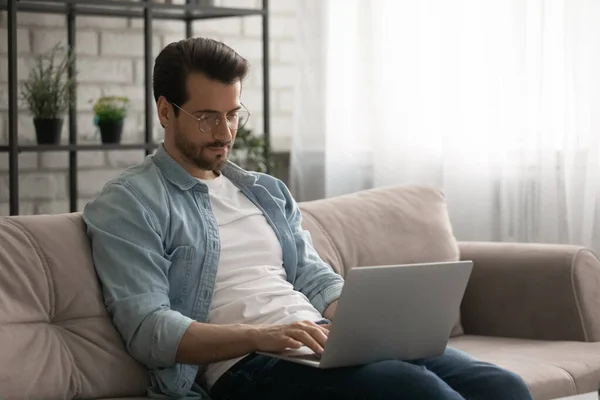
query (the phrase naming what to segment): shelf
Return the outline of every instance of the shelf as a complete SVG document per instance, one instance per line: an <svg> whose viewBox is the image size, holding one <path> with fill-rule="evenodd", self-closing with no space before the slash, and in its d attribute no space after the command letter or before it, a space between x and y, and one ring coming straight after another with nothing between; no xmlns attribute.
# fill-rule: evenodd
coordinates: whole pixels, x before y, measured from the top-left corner
<svg viewBox="0 0 600 400"><path fill-rule="evenodd" d="M232 17L240 17L254 15L261 15L265 12L259 8L254 9L219 7L207 7L195 5L185 5L138 2L118 0L19 0L18 5L18 12L32 12L58 14L67 14L70 8L78 15L114 17L120 17L143 18L145 8L151 9L152 19L193 20ZM0 10L7 10L9 0L0 0Z"/></svg>
<svg viewBox="0 0 600 400"><path fill-rule="evenodd" d="M117 143L113 144L77 144L71 145L67 144L53 145L24 145L18 146L18 152L37 152L60 151L99 151L122 150L134 150L143 149L152 150L158 147L158 143ZM9 151L9 145L0 145L0 153Z"/></svg>
<svg viewBox="0 0 600 400"><path fill-rule="evenodd" d="M259 16L262 21L262 42L263 58L269 60L269 0L261 0L262 6L254 8L218 7L203 6L192 4L167 4L144 0L0 0L0 11L7 11L5 19L7 44L5 50L8 56L7 68L8 74L8 126L10 146L5 143L0 145L0 152L9 154L8 177L9 203L10 215L19 215L19 153L64 152L69 155L68 192L71 212L78 210L78 174L77 151L102 151L143 150L147 156L161 144L152 142L153 122L151 111L153 104L151 79L144 79L145 106L144 143L121 143L115 144L89 143L63 143L55 145L39 145L34 142L19 144L18 113L18 96L17 58L19 53L17 36L18 14L23 12L60 15L64 16L68 45L73 48L76 42L77 16L136 18L143 20L144 50L144 76L152 76L152 29L154 20L178 20L185 23L185 37L192 37L193 31L192 21L197 20L233 17ZM270 148L270 87L269 63L263 63L262 73L263 91L263 115L265 142L264 150L267 155ZM69 136L71 141L78 137L76 119L69 118ZM75 110L71 109L70 116L72 118Z"/></svg>

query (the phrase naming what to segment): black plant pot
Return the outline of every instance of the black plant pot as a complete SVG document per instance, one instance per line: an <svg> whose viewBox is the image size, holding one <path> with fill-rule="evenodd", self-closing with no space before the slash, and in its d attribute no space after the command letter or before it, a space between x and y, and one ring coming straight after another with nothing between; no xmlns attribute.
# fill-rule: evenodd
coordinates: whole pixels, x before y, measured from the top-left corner
<svg viewBox="0 0 600 400"><path fill-rule="evenodd" d="M100 129L102 143L120 143L122 135L123 127L123 120L113 121L114 120L104 121L101 120L97 122Z"/></svg>
<svg viewBox="0 0 600 400"><path fill-rule="evenodd" d="M59 144L62 130L63 120L62 118L54 118L50 119L42 118L35 118L33 119L35 130L37 143L42 145L55 144Z"/></svg>

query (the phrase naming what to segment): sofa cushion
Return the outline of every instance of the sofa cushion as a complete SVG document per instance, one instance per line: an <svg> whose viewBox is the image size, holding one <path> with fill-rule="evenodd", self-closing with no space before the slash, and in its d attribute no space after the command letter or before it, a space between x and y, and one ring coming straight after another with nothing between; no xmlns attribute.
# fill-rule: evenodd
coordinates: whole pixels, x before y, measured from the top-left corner
<svg viewBox="0 0 600 400"><path fill-rule="evenodd" d="M128 355L121 339L106 313L91 256L89 243L84 233L83 222L78 214L9 217L0 219L0 352L2 359L0 366L0 385L4 398L29 398L42 399L115 397L144 396L149 383L146 370Z"/></svg>
<svg viewBox="0 0 600 400"><path fill-rule="evenodd" d="M453 261L459 260L459 248L453 234L444 197L441 191L431 188L410 185L379 188L326 199L300 203L303 216L303 225L311 234L314 246L321 257L339 273L343 275L350 269L356 267L375 265ZM463 334L462 327L459 319L452 332L452 336Z"/></svg>
<svg viewBox="0 0 600 400"><path fill-rule="evenodd" d="M525 379L536 400L546 400L578 394L597 391L600 380L600 343L532 340L465 335L451 339L450 346L464 351L481 360L493 363L516 373Z"/></svg>

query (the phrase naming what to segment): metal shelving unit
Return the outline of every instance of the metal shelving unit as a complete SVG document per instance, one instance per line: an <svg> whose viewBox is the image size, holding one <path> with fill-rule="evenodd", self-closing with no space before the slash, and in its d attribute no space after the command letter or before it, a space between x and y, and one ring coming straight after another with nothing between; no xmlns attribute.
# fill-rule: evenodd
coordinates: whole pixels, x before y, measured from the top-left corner
<svg viewBox="0 0 600 400"><path fill-rule="evenodd" d="M8 127L9 131L8 145L0 145L0 152L9 152L9 189L10 215L19 215L18 155L22 152L69 151L69 186L70 208L72 212L77 211L77 152L82 151L123 150L143 149L148 156L159 144L152 142L153 117L152 110L154 103L152 91L152 26L153 20L179 20L185 22L185 32L187 37L192 37L192 22L196 20L257 15L262 16L263 82L263 102L265 147L264 152L266 157L270 157L270 130L269 115L270 103L269 80L269 23L268 18L269 0L262 0L262 8L256 9L198 6L191 0L187 0L183 5L155 3L151 0L143 0L136 2L121 0L0 0L0 10L7 11L8 63ZM77 144L77 133L76 110L74 105L70 107L68 121L69 131L68 144L50 145L18 145L18 112L17 35L17 15L18 11L57 14L66 15L66 21L68 44L71 51L75 51L76 35L75 21L77 15L134 18L142 18L144 22L145 124L144 142L137 144ZM75 67L68 74L74 75Z"/></svg>

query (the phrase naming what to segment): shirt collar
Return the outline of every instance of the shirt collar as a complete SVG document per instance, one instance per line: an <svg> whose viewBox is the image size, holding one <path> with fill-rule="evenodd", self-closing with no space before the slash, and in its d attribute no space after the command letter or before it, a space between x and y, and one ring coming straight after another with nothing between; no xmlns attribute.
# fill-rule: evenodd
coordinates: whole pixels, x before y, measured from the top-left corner
<svg viewBox="0 0 600 400"><path fill-rule="evenodd" d="M152 157L154 161L166 178L174 185L183 190L188 190L197 185L204 185L187 172L176 160L172 158L165 149L163 143L161 143ZM228 160L221 171L221 173L235 184L247 186L250 186L256 183L257 177L254 173L247 171Z"/></svg>

